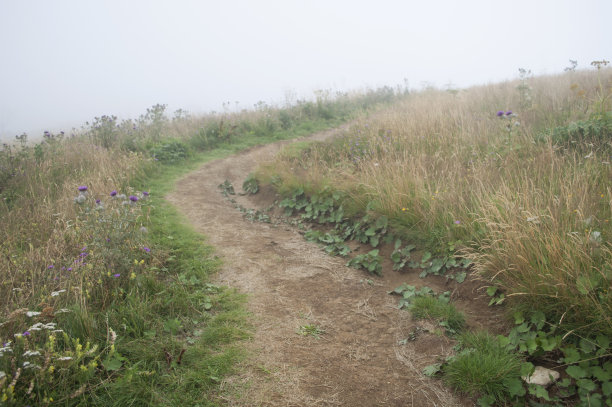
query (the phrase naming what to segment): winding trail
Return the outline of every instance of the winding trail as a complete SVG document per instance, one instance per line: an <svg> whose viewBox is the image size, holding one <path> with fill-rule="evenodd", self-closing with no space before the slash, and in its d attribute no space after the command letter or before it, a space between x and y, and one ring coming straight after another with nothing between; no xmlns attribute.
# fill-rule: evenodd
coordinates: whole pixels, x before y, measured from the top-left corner
<svg viewBox="0 0 612 407"><path fill-rule="evenodd" d="M287 141L254 148L233 156L208 163L178 181L174 192L167 197L208 240L225 263L214 282L232 287L249 295L248 308L253 315L254 337L246 344L252 356L241 366L241 372L223 382L219 398L231 406L472 406L474 401L458 397L444 387L439 380L430 379L420 374L424 367L449 354L452 343L426 322L412 321L408 313L397 309L398 298L387 293L403 282L422 285L415 273L397 273L387 268L382 278L373 277L361 271L345 267L345 259L327 256L317 245L305 241L296 228L288 225L248 222L220 193L218 186L227 179L239 190L245 178L260 163L269 161ZM274 202L273 193L263 191L251 197L236 196L237 202L249 208L262 208ZM335 130L318 133L298 140L322 140L344 131L346 126ZM316 328L322 331L318 337L299 334L300 327ZM407 340L412 332L418 332L417 340Z"/></svg>

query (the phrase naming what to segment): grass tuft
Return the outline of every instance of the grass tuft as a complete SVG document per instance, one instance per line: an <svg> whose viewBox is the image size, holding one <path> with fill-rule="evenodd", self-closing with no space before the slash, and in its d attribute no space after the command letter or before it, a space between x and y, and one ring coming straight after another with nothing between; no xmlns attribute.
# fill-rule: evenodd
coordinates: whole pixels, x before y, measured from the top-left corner
<svg viewBox="0 0 612 407"><path fill-rule="evenodd" d="M485 332L465 332L459 338L463 350L449 361L444 368L444 379L449 386L463 393L473 396L493 396L498 402L508 399L508 381L520 379L521 367L522 362L517 355L508 351L496 338Z"/></svg>

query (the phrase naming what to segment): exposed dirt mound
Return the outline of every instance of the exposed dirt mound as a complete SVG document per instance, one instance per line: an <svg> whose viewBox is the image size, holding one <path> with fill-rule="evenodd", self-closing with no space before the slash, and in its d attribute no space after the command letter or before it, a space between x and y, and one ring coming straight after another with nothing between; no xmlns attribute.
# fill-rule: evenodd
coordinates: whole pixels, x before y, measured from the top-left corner
<svg viewBox="0 0 612 407"><path fill-rule="evenodd" d="M249 294L249 306L256 330L250 345L253 355L242 367L243 371L225 382L219 398L234 406L466 406L474 404L473 400L460 398L444 387L439 380L430 379L420 374L424 367L451 353L452 341L439 333L431 323L411 320L409 312L397 310L398 298L387 293L405 281L416 286L428 285L439 290L454 290L443 279L422 281L416 273L399 273L386 266L382 279L345 266L345 259L327 256L316 244L306 242L294 227L247 221L220 193L218 185L228 180L239 190L245 178L258 164L271 159L284 143L261 146L225 159L211 162L181 179L168 199L184 213L198 231L202 232L224 260L224 266L216 277L217 281ZM457 293L460 306L477 325L487 325L492 315L480 300L475 306L473 301L479 294L466 284ZM246 207L266 208L276 199L272 190L264 190L251 198L236 196L237 201ZM320 140L336 133L330 130L311 137Z"/></svg>

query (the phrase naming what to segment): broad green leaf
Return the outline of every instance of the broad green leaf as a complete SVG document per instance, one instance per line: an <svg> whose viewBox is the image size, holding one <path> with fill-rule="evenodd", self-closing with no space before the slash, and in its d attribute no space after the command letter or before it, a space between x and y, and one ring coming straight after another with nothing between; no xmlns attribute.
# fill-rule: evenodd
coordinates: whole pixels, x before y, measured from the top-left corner
<svg viewBox="0 0 612 407"><path fill-rule="evenodd" d="M427 273L436 274L441 270L444 265L444 263L443 259L437 258L433 260L431 265Z"/></svg>
<svg viewBox="0 0 612 407"><path fill-rule="evenodd" d="M539 331L544 326L546 319L544 313L540 311L536 311L532 314L531 319L531 321L536 327Z"/></svg>
<svg viewBox="0 0 612 407"><path fill-rule="evenodd" d="M423 370L423 374L429 377L435 376L436 374L440 372L441 367L441 363L436 363L425 367Z"/></svg>
<svg viewBox="0 0 612 407"><path fill-rule="evenodd" d="M376 220L376 227L379 229L386 228L388 223L388 220L386 216L382 216Z"/></svg>
<svg viewBox="0 0 612 407"><path fill-rule="evenodd" d="M461 283L465 281L467 274L466 272L460 272L456 274L455 280L459 283Z"/></svg>
<svg viewBox="0 0 612 407"><path fill-rule="evenodd" d="M432 256L433 255L429 252L425 252L422 257L421 260L421 262L427 262Z"/></svg>
<svg viewBox="0 0 612 407"><path fill-rule="evenodd" d="M523 324L523 323L525 320L522 312L518 311L513 314L515 323L515 325L518 325Z"/></svg>
<svg viewBox="0 0 612 407"><path fill-rule="evenodd" d="M549 336L540 340L542 341L541 345L544 351L549 352L555 349L561 342L561 336Z"/></svg>
<svg viewBox="0 0 612 407"><path fill-rule="evenodd" d="M503 384L505 384L504 385L508 391L511 397L516 397L516 396L520 397L525 395L526 391L523 385L523 381L518 378L509 378L511 379L506 379Z"/></svg>
<svg viewBox="0 0 612 407"><path fill-rule="evenodd" d="M397 239L395 242L394 246L394 250L398 250L401 246L402 242L400 239Z"/></svg>
<svg viewBox="0 0 612 407"><path fill-rule="evenodd" d="M587 376L587 372L583 369L580 367L576 365L571 365L573 366L568 366L566 369L566 373L570 376L575 379L579 379L583 378Z"/></svg>
<svg viewBox="0 0 612 407"><path fill-rule="evenodd" d="M571 347L569 346L561 349L564 354L563 362L569 364L577 362L580 360L580 354L577 349L576 350L573 346Z"/></svg>
<svg viewBox="0 0 612 407"><path fill-rule="evenodd" d="M595 351L596 347L596 346L592 341L584 339L580 339L580 348L583 352L584 353L589 354Z"/></svg>
<svg viewBox="0 0 612 407"><path fill-rule="evenodd" d="M535 368L533 364L529 362L525 362L521 364L521 370L520 375L523 376L531 376L532 372L533 373Z"/></svg>
<svg viewBox="0 0 612 407"><path fill-rule="evenodd" d="M502 335L498 335L497 338L499 343L502 347L506 347L509 346L510 342L510 339L507 337Z"/></svg>
<svg viewBox="0 0 612 407"><path fill-rule="evenodd" d="M611 396L612 394L612 381L605 381L607 382L603 382L601 386L602 392L606 397Z"/></svg>
<svg viewBox="0 0 612 407"><path fill-rule="evenodd" d="M604 405L603 402L601 395L597 393L593 393L588 395L588 397L582 398L581 397L582 400L587 402L586 406L593 407L601 407Z"/></svg>
<svg viewBox="0 0 612 407"><path fill-rule="evenodd" d="M535 395L536 397L546 399L544 400L550 401L550 398L548 392L545 387L544 387L540 385L532 385L534 384L530 385L530 393Z"/></svg>
<svg viewBox="0 0 612 407"><path fill-rule="evenodd" d="M586 379L582 378L583 379L578 379L576 382L577 386L583 391L587 392L591 392L595 390L597 386L595 382L594 381L590 379Z"/></svg>
<svg viewBox="0 0 612 407"><path fill-rule="evenodd" d="M599 366L593 366L589 369L591 373L591 374L600 381L604 382L608 381L612 379L612 375Z"/></svg>
<svg viewBox="0 0 612 407"><path fill-rule="evenodd" d="M609 338L606 336L602 335L598 335L596 339L596 342L599 347L607 350L610 345L610 338Z"/></svg>
<svg viewBox="0 0 612 407"><path fill-rule="evenodd" d="M530 355L534 353L537 349L538 347L535 338L531 338L526 341L526 346L527 350Z"/></svg>
<svg viewBox="0 0 612 407"><path fill-rule="evenodd" d="M108 371L114 371L119 370L122 366L122 362L119 358L115 357L111 357L106 359L105 359L103 363L104 368Z"/></svg>
<svg viewBox="0 0 612 407"><path fill-rule="evenodd" d="M373 247L377 247L379 243L379 237L377 236L371 236L369 240L370 245Z"/></svg>
<svg viewBox="0 0 612 407"><path fill-rule="evenodd" d="M522 324L516 327L517 332L522 333L528 332L530 329L529 325L526 323L522 323Z"/></svg>
<svg viewBox="0 0 612 407"><path fill-rule="evenodd" d="M487 395L482 397L477 400L478 406L483 407L491 407L495 405L496 400L494 396L490 395Z"/></svg>

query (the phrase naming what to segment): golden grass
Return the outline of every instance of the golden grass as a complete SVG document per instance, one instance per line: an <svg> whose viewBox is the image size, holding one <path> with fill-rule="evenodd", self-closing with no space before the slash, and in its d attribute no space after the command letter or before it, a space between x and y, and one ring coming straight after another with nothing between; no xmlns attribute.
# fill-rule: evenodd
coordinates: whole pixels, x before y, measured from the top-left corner
<svg viewBox="0 0 612 407"><path fill-rule="evenodd" d="M0 272L4 276L0 285L3 313L25 306L42 293L60 288L48 283L48 267L78 253L79 247L78 235L74 233L74 221L77 209L73 199L77 196L79 185L87 185L96 198L105 199L112 190L125 188L143 159L135 154L126 154L98 147L78 138L47 145L40 160L23 160L19 168L21 173L13 179L11 187L18 192L8 208L6 201L1 202L0 244L2 256L0 260Z"/></svg>
<svg viewBox="0 0 612 407"><path fill-rule="evenodd" d="M461 239L464 243L462 254L472 259L479 274L499 285L522 304L542 308L552 318L593 331L612 333L612 296L608 291L612 278L612 196L610 154L610 141L595 145L580 140L568 146L555 145L547 135L549 129L585 119L596 113L611 90L612 69L597 71L579 72L528 79L530 101L517 90L519 81L469 88L456 94L433 90L413 94L389 108L355 125L344 137L327 144L317 144L304 151L301 157L286 153L261 173L270 177L274 173L282 178L281 192L297 186L313 191L327 184L346 192L352 198L346 205L362 210L372 201L375 212L387 216L400 233L436 247ZM517 116L497 117L497 110L512 110Z"/></svg>

